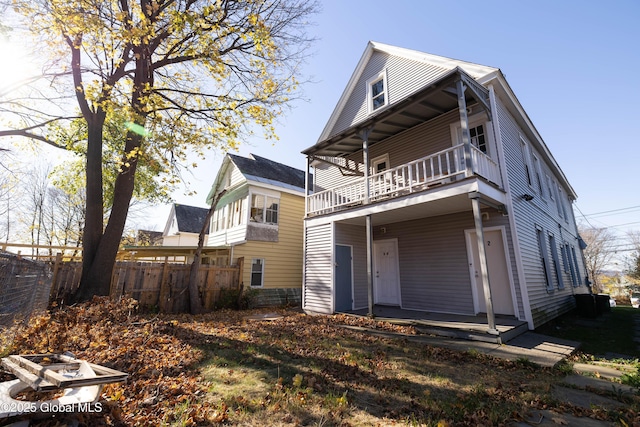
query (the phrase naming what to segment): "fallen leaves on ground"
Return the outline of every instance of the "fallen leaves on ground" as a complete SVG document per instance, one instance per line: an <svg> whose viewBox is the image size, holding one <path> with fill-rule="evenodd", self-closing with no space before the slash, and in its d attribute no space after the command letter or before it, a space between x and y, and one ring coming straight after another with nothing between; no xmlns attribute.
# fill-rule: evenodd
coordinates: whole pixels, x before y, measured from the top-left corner
<svg viewBox="0 0 640 427"><path fill-rule="evenodd" d="M97 298L90 302L52 310L49 314L32 319L29 326L16 331L11 353L24 354L72 352L76 357L128 373L127 383L105 385L101 396L102 412L75 415L80 423L93 426L200 425L389 425L398 424L431 425L498 425L521 419L527 409L551 406L547 394L553 372L523 364L499 360L473 352L461 352L414 343L409 340L416 332L413 327L345 315L309 316L294 310L275 310L274 320L252 321L249 316L267 311L221 311L195 316L140 313L136 300ZM235 391L235 387L255 372L260 372L263 389ZM57 425L59 417L40 421L41 425ZM600 418L606 415L585 411L585 415ZM383 332L380 337L366 332L362 329ZM636 415L635 411L625 416L630 421Z"/></svg>

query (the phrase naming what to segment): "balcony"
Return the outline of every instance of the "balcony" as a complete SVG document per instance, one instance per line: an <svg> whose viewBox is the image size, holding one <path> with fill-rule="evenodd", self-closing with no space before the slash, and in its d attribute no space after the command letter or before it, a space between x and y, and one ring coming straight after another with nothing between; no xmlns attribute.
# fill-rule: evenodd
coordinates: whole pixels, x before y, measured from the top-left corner
<svg viewBox="0 0 640 427"><path fill-rule="evenodd" d="M464 144L460 144L453 147L410 162L388 170L369 176L367 183L364 177L353 180L346 184L309 195L307 199L307 216L315 216L331 213L365 204L367 199L367 184L369 189L369 203L373 203L424 191L439 185L445 185L456 180L472 176L478 176L501 187L500 172L497 163L477 148L471 145L470 154L471 168L466 168Z"/></svg>

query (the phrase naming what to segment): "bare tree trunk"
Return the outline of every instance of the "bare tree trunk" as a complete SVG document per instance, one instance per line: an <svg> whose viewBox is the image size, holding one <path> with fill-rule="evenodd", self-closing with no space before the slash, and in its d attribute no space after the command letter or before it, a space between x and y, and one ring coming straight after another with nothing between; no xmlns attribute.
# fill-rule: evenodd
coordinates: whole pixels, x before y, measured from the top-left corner
<svg viewBox="0 0 640 427"><path fill-rule="evenodd" d="M189 292L190 310L191 314L198 314L203 312L203 299L198 288L197 278L197 274L201 264L201 255L204 244L204 239L209 230L209 223L219 201L226 192L226 190L224 190L214 198L205 218L204 223L200 232L199 235L197 248L194 254L194 259L190 267L189 284Z"/></svg>

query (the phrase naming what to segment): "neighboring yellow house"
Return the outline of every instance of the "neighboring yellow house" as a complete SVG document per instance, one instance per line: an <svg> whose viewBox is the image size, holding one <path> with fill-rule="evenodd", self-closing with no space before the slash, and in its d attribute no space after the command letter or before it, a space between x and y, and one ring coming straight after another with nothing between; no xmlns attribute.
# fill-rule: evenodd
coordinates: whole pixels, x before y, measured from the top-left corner
<svg viewBox="0 0 640 427"><path fill-rule="evenodd" d="M297 303L301 302L303 234L303 219L305 212L305 172L255 155L247 158L227 153L207 199L209 205L217 195L224 191L211 220L207 246L230 247L231 264L235 264L239 258L244 258L243 282L246 287L259 290L258 306L282 303Z"/></svg>

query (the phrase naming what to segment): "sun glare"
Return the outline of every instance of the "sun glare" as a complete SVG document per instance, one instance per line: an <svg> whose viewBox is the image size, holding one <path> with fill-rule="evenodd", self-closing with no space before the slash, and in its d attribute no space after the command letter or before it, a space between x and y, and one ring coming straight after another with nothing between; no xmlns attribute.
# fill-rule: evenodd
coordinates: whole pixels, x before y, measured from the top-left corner
<svg viewBox="0 0 640 427"><path fill-rule="evenodd" d="M0 96L14 90L22 84L32 79L36 74L36 70L29 58L24 47L0 37L0 58L2 58L2 65L0 65Z"/></svg>

